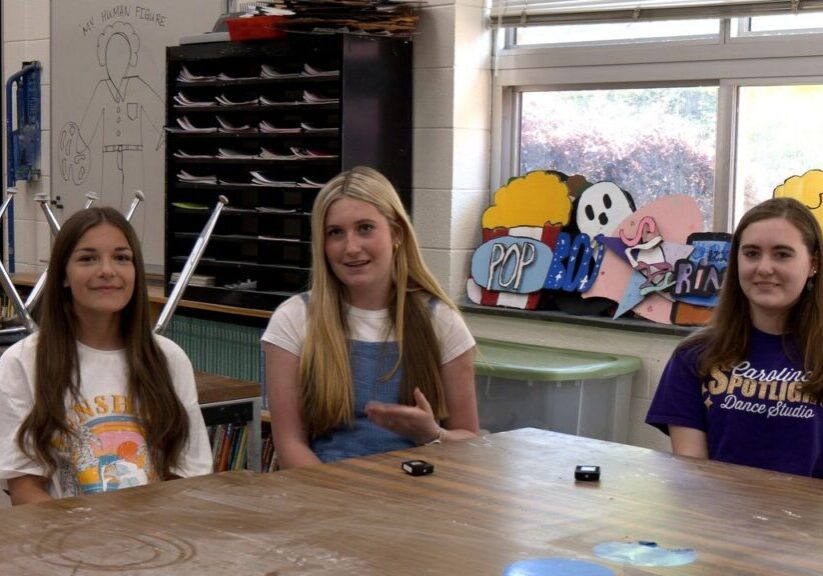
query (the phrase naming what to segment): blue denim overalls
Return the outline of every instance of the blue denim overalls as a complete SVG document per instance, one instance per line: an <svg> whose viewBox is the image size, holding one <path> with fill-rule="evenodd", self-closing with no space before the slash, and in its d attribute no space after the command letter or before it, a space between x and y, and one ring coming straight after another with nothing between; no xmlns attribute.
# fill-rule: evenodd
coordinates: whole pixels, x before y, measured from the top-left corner
<svg viewBox="0 0 823 576"><path fill-rule="evenodd" d="M364 412L366 403L371 400L387 403L398 403L402 369L398 369L389 379L384 379L398 359L398 344L394 342L371 342L349 341L350 353L355 399L355 418L352 428L338 428L328 435L314 439L311 443L312 450L324 462L414 447L415 443L411 440L398 435L369 421Z"/></svg>

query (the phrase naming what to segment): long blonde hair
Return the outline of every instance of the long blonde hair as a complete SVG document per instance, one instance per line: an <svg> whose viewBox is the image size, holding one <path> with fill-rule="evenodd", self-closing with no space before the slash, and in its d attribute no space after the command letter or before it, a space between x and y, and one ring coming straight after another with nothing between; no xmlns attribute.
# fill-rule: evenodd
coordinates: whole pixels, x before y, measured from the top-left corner
<svg viewBox="0 0 823 576"><path fill-rule="evenodd" d="M413 389L419 387L431 404L436 418L447 418L447 413L440 373L440 355L429 312L429 298L434 297L456 310L456 306L441 288L424 262L408 215L394 187L380 172L368 167L358 166L337 175L318 194L312 210L312 256L311 295L308 307L308 324L305 342L300 361L300 377L303 418L311 437L322 435L341 425L352 425L354 410L354 394L347 338L345 287L334 274L325 257L325 221L330 206L339 199L348 198L372 204L386 219L400 242L394 256L392 273L393 287L389 303L389 309L396 335L400 361L386 377L398 369L402 369L400 402L413 405Z"/></svg>
<svg viewBox="0 0 823 576"><path fill-rule="evenodd" d="M739 251L743 232L753 223L768 219L781 218L792 224L799 232L814 262L814 269L820 272L823 261L821 250L821 232L819 224L809 209L798 201L790 198L774 198L763 202L751 209L743 216L732 237L729 259L717 307L715 308L710 326L684 340L678 348L696 345L702 348L698 370L700 375L705 377L715 365L729 367L745 359L748 352L752 322L748 300L741 287L738 276L739 270ZM819 352L819 346L823 338L823 284L815 277L809 284L810 289L803 290L788 316L784 330L784 348L790 358L803 364L811 374L804 386L804 391L820 395L823 391L823 356ZM797 358L797 350L803 357Z"/></svg>

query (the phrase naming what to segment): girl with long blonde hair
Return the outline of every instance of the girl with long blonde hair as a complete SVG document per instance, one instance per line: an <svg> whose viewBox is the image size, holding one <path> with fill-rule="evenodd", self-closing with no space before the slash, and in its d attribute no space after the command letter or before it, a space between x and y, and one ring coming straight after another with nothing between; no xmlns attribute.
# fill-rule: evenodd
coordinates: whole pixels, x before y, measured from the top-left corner
<svg viewBox="0 0 823 576"><path fill-rule="evenodd" d="M424 263L413 228L394 187L382 174L368 167L355 167L336 176L318 194L312 212L312 266L311 291L288 299L274 313L262 338L266 359L266 377L278 466L289 468L437 442L458 440L476 435L478 428L473 366L474 341L451 299L444 293Z"/></svg>

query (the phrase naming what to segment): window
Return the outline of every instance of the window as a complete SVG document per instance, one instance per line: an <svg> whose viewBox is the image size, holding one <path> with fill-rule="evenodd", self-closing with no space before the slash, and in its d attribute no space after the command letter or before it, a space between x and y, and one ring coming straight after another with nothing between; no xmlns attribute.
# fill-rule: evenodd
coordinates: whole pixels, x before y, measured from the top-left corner
<svg viewBox="0 0 823 576"><path fill-rule="evenodd" d="M806 14L764 16L735 19L736 26L732 27L733 36L776 34L818 33L823 31L823 13L810 13Z"/></svg>
<svg viewBox="0 0 823 576"><path fill-rule="evenodd" d="M823 114L823 61L823 14L810 13L796 16L695 21L647 23L641 32L637 24L571 25L539 26L508 31L495 60L494 155L500 162L493 169L493 187L501 186L509 178L536 169L554 169L570 174L580 173L593 180L610 179L630 192L641 205L665 194L684 193L697 198L709 230L728 231L750 205L768 197L788 177L823 168ZM637 35L621 40L630 29ZM602 31L612 26L611 37Z"/></svg>
<svg viewBox="0 0 823 576"><path fill-rule="evenodd" d="M591 181L610 181L630 192L638 205L644 205L662 194L675 193L693 196L701 207L707 229L712 226L718 87L692 87L523 92L521 96L520 137L520 173L551 167L569 175L582 173Z"/></svg>
<svg viewBox="0 0 823 576"><path fill-rule="evenodd" d="M715 37L719 35L719 21L711 18L706 20L683 20L656 22L629 22L523 27L516 30L516 44L522 46L540 44L572 44L584 42L596 43L611 42L640 42L654 40L668 40L695 37Z"/></svg>
<svg viewBox="0 0 823 576"><path fill-rule="evenodd" d="M823 167L823 154L820 142L823 136L823 84L811 85L769 86L742 86L738 88L737 143L735 189L735 223L746 210L772 196L773 190L791 175L801 175L810 169Z"/></svg>

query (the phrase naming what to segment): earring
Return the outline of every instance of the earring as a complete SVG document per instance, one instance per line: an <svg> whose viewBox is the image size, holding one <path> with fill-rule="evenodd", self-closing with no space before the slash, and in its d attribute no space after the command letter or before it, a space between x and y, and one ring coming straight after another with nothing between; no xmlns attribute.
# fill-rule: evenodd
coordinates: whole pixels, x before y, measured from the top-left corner
<svg viewBox="0 0 823 576"><path fill-rule="evenodd" d="M393 246L393 252L397 252L399 248L400 244L400 242L395 242Z"/></svg>

